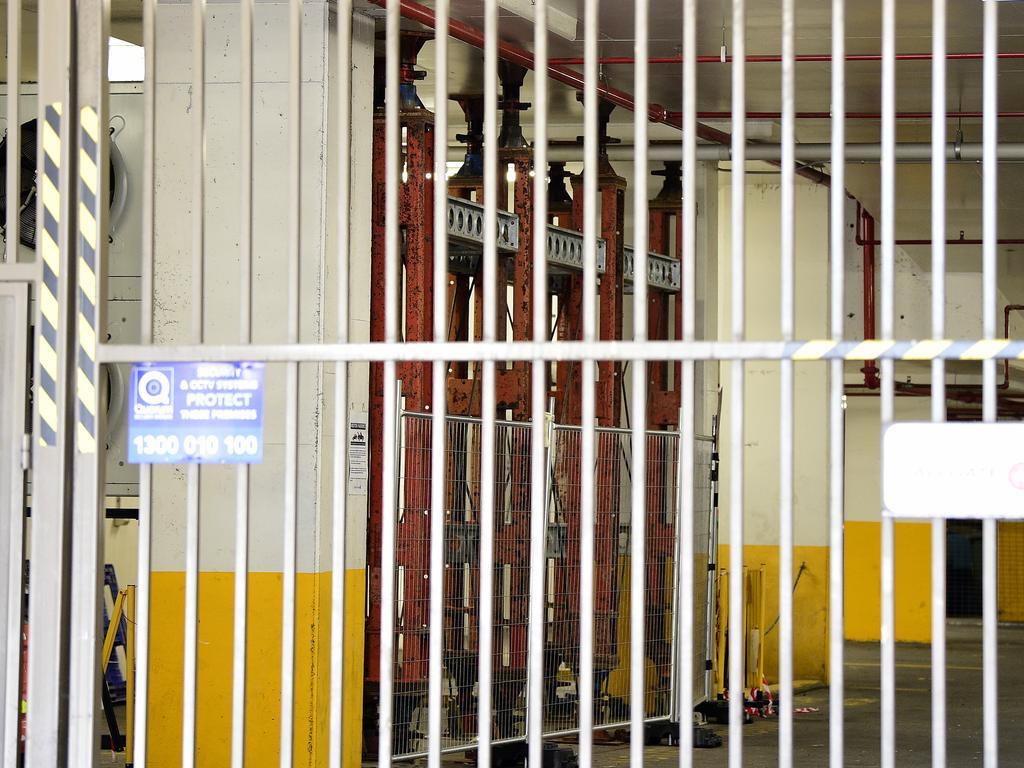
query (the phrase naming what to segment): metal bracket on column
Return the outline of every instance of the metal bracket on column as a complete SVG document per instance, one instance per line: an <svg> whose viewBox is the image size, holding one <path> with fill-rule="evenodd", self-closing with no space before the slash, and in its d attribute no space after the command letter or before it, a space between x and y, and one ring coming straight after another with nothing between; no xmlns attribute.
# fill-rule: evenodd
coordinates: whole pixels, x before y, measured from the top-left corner
<svg viewBox="0 0 1024 768"><path fill-rule="evenodd" d="M681 270L679 261L661 254L648 252L648 284L650 288L657 290L675 292L681 288ZM634 281L634 253L632 247L626 246L624 250L624 291L627 295L632 293L632 285Z"/></svg>
<svg viewBox="0 0 1024 768"><path fill-rule="evenodd" d="M584 236L580 232L549 225L547 239L547 261L552 273L577 272L582 272L583 268ZM599 238L597 242L597 268L598 274L604 274L606 267L606 242Z"/></svg>
<svg viewBox="0 0 1024 768"><path fill-rule="evenodd" d="M448 197L447 214L449 246L449 267L451 271L461 273L472 273L476 271L481 256L484 243L484 206L457 197ZM499 253L512 254L518 250L519 242L519 221L515 214L498 210L498 223L497 248Z"/></svg>

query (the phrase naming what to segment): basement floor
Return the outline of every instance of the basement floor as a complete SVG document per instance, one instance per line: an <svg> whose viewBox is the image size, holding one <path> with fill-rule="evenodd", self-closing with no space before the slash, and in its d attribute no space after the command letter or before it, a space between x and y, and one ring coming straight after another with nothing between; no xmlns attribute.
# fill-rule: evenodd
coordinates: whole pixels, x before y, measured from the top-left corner
<svg viewBox="0 0 1024 768"><path fill-rule="evenodd" d="M982 669L980 624L952 623L947 628L947 764L953 766L982 765ZM845 766L880 766L880 718L879 645L871 643L846 643ZM901 768L923 768L931 765L931 732L930 645L899 644L896 657L897 763ZM1024 679L1024 626L1004 626L999 629L999 721L1000 755L1003 762L1016 764L1024 743L1024 702L1020 695ZM818 688L795 696L794 707L818 708L817 712L794 715L794 765L823 766L828 765L828 688ZM777 720L756 720L743 730L744 765L752 766L777 766ZM714 730L724 738L722 748L695 751L693 765L698 768L728 765L727 726L714 726ZM628 744L594 746L595 767L628 766ZM678 751L670 747L647 747L644 760L647 768L678 767Z"/></svg>
<svg viewBox="0 0 1024 768"><path fill-rule="evenodd" d="M953 766L982 765L982 669L980 624L950 623L947 632L947 659L948 721L947 764ZM897 760L900 768L930 768L931 762L930 646L900 643L897 648ZM871 643L846 643L846 671L845 766L879 767L879 645ZM1000 755L1004 764L1015 764L1024 744L1024 663L1024 625L999 627L999 717ZM828 764L828 688L821 687L796 695L793 707L814 708L815 712L794 715L794 765L823 766ZM777 765L777 719L757 720L743 728L744 765L759 767ZM594 744L595 768L624 768L629 765L629 748L627 743ZM723 747L694 751L694 768L715 768L729 764L727 726L712 726L723 739ZM645 768L674 768L679 765L677 749L665 746L645 748ZM104 754L99 765L124 766L123 757ZM472 765L472 761L460 756L445 759L447 765Z"/></svg>

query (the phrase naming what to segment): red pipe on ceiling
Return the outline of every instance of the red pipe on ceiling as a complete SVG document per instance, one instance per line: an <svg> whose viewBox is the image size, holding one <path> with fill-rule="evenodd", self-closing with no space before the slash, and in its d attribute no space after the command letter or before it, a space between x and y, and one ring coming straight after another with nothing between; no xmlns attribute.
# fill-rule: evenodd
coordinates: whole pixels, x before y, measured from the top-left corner
<svg viewBox="0 0 1024 768"><path fill-rule="evenodd" d="M875 319L875 258L874 245L866 242L863 246L863 312L864 340L872 340L876 338ZM862 368L865 386L872 390L880 388L880 382L877 365L874 360L867 360ZM858 201L857 211L858 221L858 228L862 217L866 238L872 241L874 237L874 218L867 211L862 209Z"/></svg>
<svg viewBox="0 0 1024 768"><path fill-rule="evenodd" d="M858 214L856 222L855 241L858 246L879 246L884 245L882 241L866 234L861 231L862 218L861 214L863 210L858 200L857 205ZM944 243L948 246L983 246L983 240L965 238L961 232L961 237L948 239ZM895 239L893 245L914 246L929 246L933 244L931 239ZM1024 245L1024 238L1000 238L996 240L996 245Z"/></svg>
<svg viewBox="0 0 1024 768"><path fill-rule="evenodd" d="M480 49L484 48L485 38L482 30L452 18L449 23L449 36ZM399 11L402 16L431 28L435 28L434 10L414 0L400 0ZM585 81L582 73L549 60L548 75L552 79L579 91L584 91ZM638 109L632 94L599 82L596 87L599 98L634 113ZM497 56L534 71L533 53L528 50L499 39ZM669 111L660 104L650 103L646 108L649 120L682 130L682 114ZM732 135L698 122L696 131L698 138L728 147L732 142ZM797 166L796 174L818 184L829 186L832 178L823 172L804 166ZM387 6L387 0L369 0L382 8Z"/></svg>
<svg viewBox="0 0 1024 768"><path fill-rule="evenodd" d="M746 120L782 120L782 112L760 111L747 111ZM832 117L830 112L820 111L795 112L795 119L811 120L828 120ZM709 120L724 120L731 119L733 113L726 111L703 111L698 113L698 119ZM898 120L931 120L932 114L928 112L897 112L894 118ZM974 111L946 112L946 120L961 119L980 119L984 116L982 112ZM847 120L882 120L882 113L866 112L849 112L845 114ZM1024 111L997 112L997 118L1013 119L1024 118ZM673 117L682 113L670 112L668 114Z"/></svg>
<svg viewBox="0 0 1024 768"><path fill-rule="evenodd" d="M793 56L796 63L830 63L833 57L829 54L805 54ZM625 56L607 56L598 58L598 64L619 65L629 65L637 63L635 57ZM728 55L724 59L719 55L702 55L697 57L697 64L725 64L734 62L734 57ZM745 58L746 63L782 63L782 56L778 54L768 55L749 55ZM877 62L882 60L882 54L849 54L844 57L846 62ZM895 61L931 61L933 57L931 53L907 53L895 55ZM968 60L983 60L983 53L977 52L947 53L947 60L959 61ZM650 57L648 63L654 65L683 63L682 55ZM581 57L551 58L550 63L557 65L580 65L584 63ZM996 57L1000 59L1024 59L1024 52L999 52Z"/></svg>

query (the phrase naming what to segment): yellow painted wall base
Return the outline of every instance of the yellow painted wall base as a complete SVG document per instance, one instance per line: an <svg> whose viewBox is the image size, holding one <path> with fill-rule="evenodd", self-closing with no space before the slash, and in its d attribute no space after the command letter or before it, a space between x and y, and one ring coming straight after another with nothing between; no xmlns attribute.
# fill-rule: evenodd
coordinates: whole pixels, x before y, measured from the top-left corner
<svg viewBox="0 0 1024 768"><path fill-rule="evenodd" d="M845 525L845 559L844 563L845 585L845 633L847 640L876 641L880 640L881 570L881 521L847 521ZM930 642L931 614L931 529L927 523L896 522L895 528L895 639L899 642Z"/></svg>
<svg viewBox="0 0 1024 768"><path fill-rule="evenodd" d="M795 546L794 551L794 579L802 564L806 565L794 593L794 636L793 671L795 679L828 681L828 546ZM764 565L766 570L766 622L770 628L779 612L779 548L773 545L746 545L744 549L744 565L749 569L756 569ZM764 674L771 681L778 680L778 624L765 637ZM719 546L719 569L728 569L730 546L725 544Z"/></svg>
<svg viewBox="0 0 1024 768"><path fill-rule="evenodd" d="M199 608L197 716L197 766L217 768L230 764L234 578L232 573L203 572L199 581ZM328 758L331 575L327 574L298 574L296 589L295 729L293 751L295 766L327 766ZM247 654L246 739L246 765L258 768L279 765L280 727L282 580L281 573L250 573ZM153 768L181 766L184 597L184 574L180 572L152 573L152 610L150 652L149 765ZM345 768L360 765L361 741L365 574L361 568L346 573L347 602L345 660Z"/></svg>
<svg viewBox="0 0 1024 768"><path fill-rule="evenodd" d="M999 620L1007 622L1024 622L1024 522L999 521L997 529L997 559L998 565L997 586Z"/></svg>

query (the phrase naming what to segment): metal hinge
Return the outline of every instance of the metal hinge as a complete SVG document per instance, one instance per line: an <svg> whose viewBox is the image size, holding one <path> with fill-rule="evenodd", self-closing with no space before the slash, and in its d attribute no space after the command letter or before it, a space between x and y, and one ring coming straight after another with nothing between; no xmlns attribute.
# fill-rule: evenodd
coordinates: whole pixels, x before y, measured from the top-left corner
<svg viewBox="0 0 1024 768"><path fill-rule="evenodd" d="M20 464L23 471L27 471L31 469L31 435L26 433L22 435L21 456Z"/></svg>

